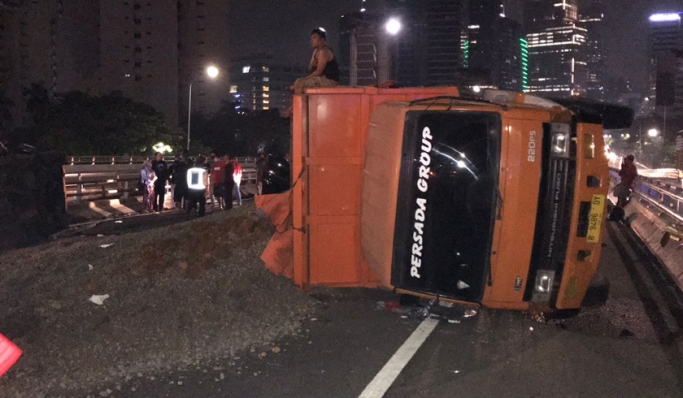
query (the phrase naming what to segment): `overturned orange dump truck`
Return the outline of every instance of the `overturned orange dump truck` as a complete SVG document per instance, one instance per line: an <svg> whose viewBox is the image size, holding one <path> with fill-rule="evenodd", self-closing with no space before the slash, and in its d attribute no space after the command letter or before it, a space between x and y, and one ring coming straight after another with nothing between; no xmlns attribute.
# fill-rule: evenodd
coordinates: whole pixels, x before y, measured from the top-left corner
<svg viewBox="0 0 683 398"><path fill-rule="evenodd" d="M344 287L382 287L402 293L484 305L493 308L526 310L532 303L559 309L579 308L599 263L609 177L603 139L603 124L610 120L630 124L633 114L626 110L570 101L564 104L513 92L486 91L478 98L461 96L456 88L387 89L367 88L312 89L294 97L292 162L295 184L291 193L293 234L293 280L302 290L313 286Z"/></svg>

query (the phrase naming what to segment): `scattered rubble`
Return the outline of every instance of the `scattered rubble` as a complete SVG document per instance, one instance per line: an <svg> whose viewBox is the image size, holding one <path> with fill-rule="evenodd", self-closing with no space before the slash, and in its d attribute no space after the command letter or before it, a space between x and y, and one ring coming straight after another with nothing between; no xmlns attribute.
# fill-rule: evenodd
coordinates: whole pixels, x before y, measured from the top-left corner
<svg viewBox="0 0 683 398"><path fill-rule="evenodd" d="M410 318L415 319L425 319L429 317L446 321L452 324L459 324L463 318L469 318L478 314L478 310L475 308L457 305L452 302L421 299L416 299L404 304L399 301L379 301L377 304L377 310L382 310L398 314L404 319Z"/></svg>
<svg viewBox="0 0 683 398"><path fill-rule="evenodd" d="M107 294L103 295L94 295L89 298L89 301L95 304L99 305L103 305L105 300L109 298L110 296Z"/></svg>
<svg viewBox="0 0 683 398"><path fill-rule="evenodd" d="M109 237L111 246L105 252L100 248L101 240L96 237L70 237L39 246L6 252L0 259L0 331L24 350L25 355L0 381L0 396L19 398L56 395L77 396L84 391L102 391L102 387L142 374L151 380L169 367L180 369L232 358L241 351L267 346L280 337L291 335L301 328L301 322L314 316L316 301L298 290L286 278L271 275L258 258L271 237L271 226L249 217L253 206L244 206L227 213L219 213L189 222L127 235ZM84 299L104 292L113 297L101 306L96 306ZM84 264L98 264L87 272L82 272ZM269 352L279 352L274 346Z"/></svg>

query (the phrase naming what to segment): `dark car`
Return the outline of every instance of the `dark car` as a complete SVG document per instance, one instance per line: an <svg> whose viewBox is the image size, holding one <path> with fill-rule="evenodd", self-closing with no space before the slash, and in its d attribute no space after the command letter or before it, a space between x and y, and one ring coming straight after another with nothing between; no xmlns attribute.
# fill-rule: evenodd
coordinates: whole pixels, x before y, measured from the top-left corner
<svg viewBox="0 0 683 398"><path fill-rule="evenodd" d="M284 192L290 189L291 181L291 169L290 164L284 157L275 155L269 155L267 158L267 165L263 181L262 194L275 194Z"/></svg>

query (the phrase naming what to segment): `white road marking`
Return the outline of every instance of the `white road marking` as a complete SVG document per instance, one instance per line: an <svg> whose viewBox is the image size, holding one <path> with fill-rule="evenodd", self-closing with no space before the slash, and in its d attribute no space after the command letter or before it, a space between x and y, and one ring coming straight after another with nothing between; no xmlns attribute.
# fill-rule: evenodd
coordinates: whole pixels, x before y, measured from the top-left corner
<svg viewBox="0 0 683 398"><path fill-rule="evenodd" d="M358 398L380 398L384 396L395 380L427 338L433 331L440 321L436 319L426 318L418 327L385 365L361 394Z"/></svg>

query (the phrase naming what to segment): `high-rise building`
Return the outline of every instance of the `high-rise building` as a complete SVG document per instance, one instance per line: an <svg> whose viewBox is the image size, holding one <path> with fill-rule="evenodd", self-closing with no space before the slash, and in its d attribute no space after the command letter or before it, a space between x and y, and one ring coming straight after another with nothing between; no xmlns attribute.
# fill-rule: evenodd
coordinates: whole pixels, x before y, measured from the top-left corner
<svg viewBox="0 0 683 398"><path fill-rule="evenodd" d="M229 90L238 107L253 110L264 110L277 109L284 110L290 107L292 103L292 93L289 89L296 79L304 75L304 71L299 70L295 67L275 62L271 55L260 54L235 60L230 67L231 83Z"/></svg>
<svg viewBox="0 0 683 398"><path fill-rule="evenodd" d="M578 8L576 0L528 0L525 6L525 26L529 57L529 91L540 95L560 97L576 96L585 94L587 74L584 48L587 40L587 30L578 25Z"/></svg>
<svg viewBox="0 0 683 398"><path fill-rule="evenodd" d="M95 80L87 83L88 90L96 94L120 91L125 96L150 105L165 115L169 125L178 125L178 29L176 8L155 2L131 0L113 2L101 1L99 5L100 10L99 23L99 66Z"/></svg>
<svg viewBox="0 0 683 398"><path fill-rule="evenodd" d="M387 15L396 16L403 22L403 30L397 35L395 52L394 75L401 86L439 86L456 84L459 70L463 68L467 25L467 2L463 0L386 0Z"/></svg>
<svg viewBox="0 0 683 398"><path fill-rule="evenodd" d="M581 12L580 24L579 25L587 30L587 39L585 49L586 73L587 73L586 84L586 96L594 99L601 100L605 99L605 78L607 54L607 47L605 42L608 36L603 0L594 0L592 4L586 10Z"/></svg>
<svg viewBox="0 0 683 398"><path fill-rule="evenodd" d="M193 81L193 109L208 113L220 107L220 99L228 95L227 0L207 0L200 2L180 0L171 7L157 2L138 0L107 1L103 0L60 0L39 2L26 0L13 0L0 14L0 53L3 57L0 69L0 85L15 105L14 111L17 121L23 113L25 99L22 92L33 84L43 84L49 93L53 93L81 90L96 95L117 91L130 98L150 105L163 114L170 126L178 126L179 115L186 115L189 83ZM221 79L207 83L202 72L211 63L222 70Z"/></svg>
<svg viewBox="0 0 683 398"><path fill-rule="evenodd" d="M455 84L458 70L462 68L464 59L462 48L466 33L467 21L467 10L465 1L459 0L423 0L426 14L427 58L427 69L426 82L428 86L443 86Z"/></svg>
<svg viewBox="0 0 683 398"><path fill-rule="evenodd" d="M681 20L683 13L668 13L664 14L654 14L649 17L649 41L648 50L650 69L650 73L648 98L660 108L667 108L678 113L683 113L683 73L679 71L683 68L683 24Z"/></svg>
<svg viewBox="0 0 683 398"><path fill-rule="evenodd" d="M230 79L229 72L230 65L228 27L229 16L228 9L229 0L180 0L177 7L178 31L177 39L178 55L178 90L180 94L180 104L181 120L186 116L189 83L193 83L193 93L192 100L193 110L206 114L211 114L220 108L222 100L227 99L227 94ZM205 71L208 65L213 65L220 69L220 74L217 79L211 80L207 78Z"/></svg>
<svg viewBox="0 0 683 398"><path fill-rule="evenodd" d="M469 11L468 39L465 45L466 69L462 74L469 76L474 84L509 90L521 91L525 89L525 81L528 65L526 61L528 53L520 24L513 20L506 17L504 8L500 0L471 0Z"/></svg>
<svg viewBox="0 0 683 398"><path fill-rule="evenodd" d="M40 2L32 2L24 0L7 1L0 11L0 88L13 104L12 112L15 123L21 124L24 106L23 92L34 84L42 84L51 95L55 92L73 90L75 86L82 90L84 80L91 78L98 68L99 62L98 32L99 7L89 5L87 0ZM80 10L85 5L85 10Z"/></svg>

